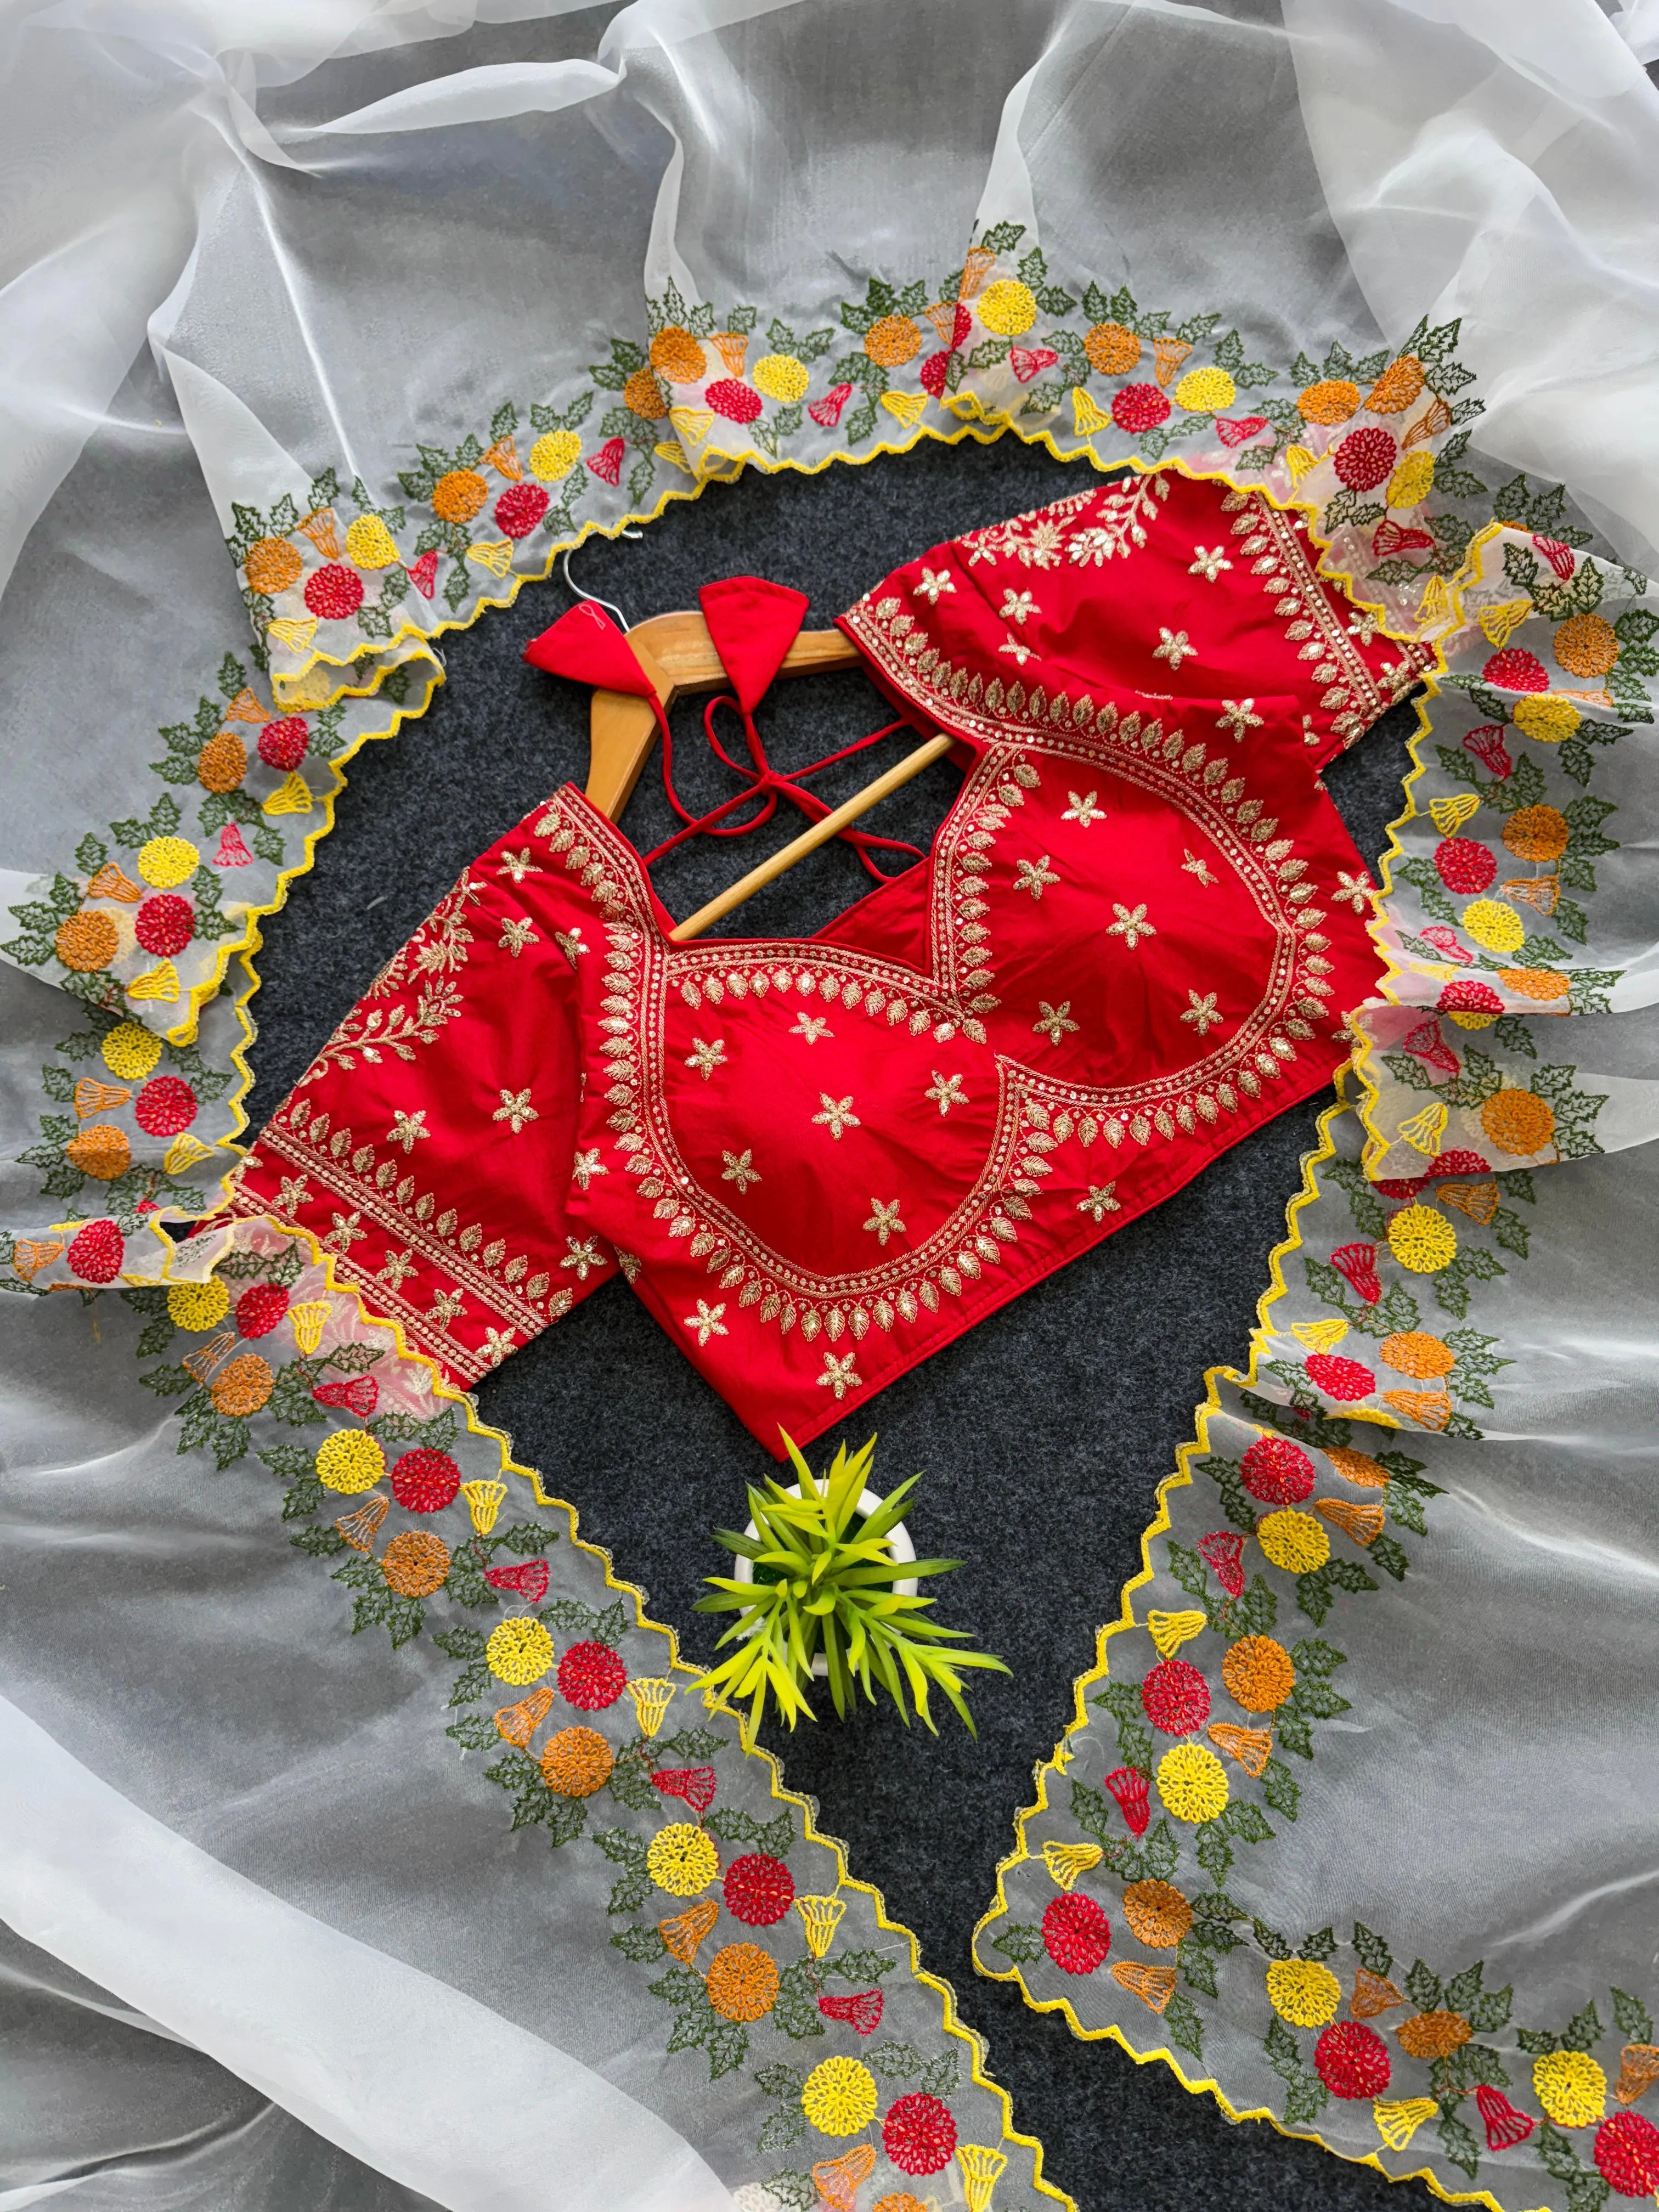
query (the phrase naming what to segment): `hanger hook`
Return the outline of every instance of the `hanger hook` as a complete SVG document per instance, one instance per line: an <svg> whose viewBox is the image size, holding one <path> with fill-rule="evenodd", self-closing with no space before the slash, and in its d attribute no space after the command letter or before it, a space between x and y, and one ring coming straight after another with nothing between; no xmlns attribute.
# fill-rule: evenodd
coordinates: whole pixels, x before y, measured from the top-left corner
<svg viewBox="0 0 1659 2212"><path fill-rule="evenodd" d="M571 575L568 564L574 548L567 548L562 558L561 566L564 581L574 598L599 605L614 617L621 629L626 633L631 625L619 606L585 590ZM637 529L625 526L617 535L636 540L642 533Z"/></svg>

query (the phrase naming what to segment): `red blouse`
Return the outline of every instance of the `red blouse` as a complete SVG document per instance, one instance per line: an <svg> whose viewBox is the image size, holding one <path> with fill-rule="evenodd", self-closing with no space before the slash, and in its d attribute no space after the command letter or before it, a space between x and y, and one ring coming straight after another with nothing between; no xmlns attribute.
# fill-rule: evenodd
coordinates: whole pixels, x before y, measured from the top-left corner
<svg viewBox="0 0 1659 2212"><path fill-rule="evenodd" d="M679 945L634 847L568 785L487 851L373 984L258 1139L240 1176L239 1208L301 1222L337 1255L340 1271L465 1387L620 1269L702 1374L780 1457L780 1428L802 1443L1031 1283L1159 1202L1252 1128L1326 1084L1347 1052L1341 1016L1372 988L1366 872L1316 773L1413 682L1423 663L1317 580L1303 523L1257 496L1169 474L1109 483L939 547L897 571L842 619L877 681L920 729L955 734L964 781L925 861L876 890L809 941L720 938Z"/></svg>

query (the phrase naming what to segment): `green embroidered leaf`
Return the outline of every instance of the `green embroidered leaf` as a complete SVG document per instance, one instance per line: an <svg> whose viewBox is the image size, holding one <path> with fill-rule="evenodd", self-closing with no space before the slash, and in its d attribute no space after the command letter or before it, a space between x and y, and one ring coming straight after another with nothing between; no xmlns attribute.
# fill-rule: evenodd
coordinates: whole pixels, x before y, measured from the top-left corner
<svg viewBox="0 0 1659 2212"><path fill-rule="evenodd" d="M874 1949L853 1948L820 1962L820 1972L835 1974L854 1983L862 1984L878 1980L897 1963L891 1955Z"/></svg>
<svg viewBox="0 0 1659 2212"><path fill-rule="evenodd" d="M1142 1847L1144 1878L1168 1881L1173 1876L1179 1861L1179 1845L1167 1820L1161 1817L1145 1839Z"/></svg>
<svg viewBox="0 0 1659 2212"><path fill-rule="evenodd" d="M489 1749L500 1740L493 1717L484 1714L470 1714L447 1726L446 1735L458 1741L466 1749Z"/></svg>
<svg viewBox="0 0 1659 2212"><path fill-rule="evenodd" d="M1583 2051L1590 2050L1605 2033L1595 2004L1592 2001L1569 2021L1564 2037L1565 2047Z"/></svg>
<svg viewBox="0 0 1659 2212"><path fill-rule="evenodd" d="M701 1728L680 1732L672 1736L657 1740L653 1748L656 1763L705 1764L729 1745L729 1739L707 1729Z"/></svg>
<svg viewBox="0 0 1659 2212"><path fill-rule="evenodd" d="M802 1959L790 1963L780 1975L778 1995L770 2016L777 2027L797 2041L824 2033L823 2017L818 2013L812 1960Z"/></svg>
<svg viewBox="0 0 1659 2212"><path fill-rule="evenodd" d="M1480 2149L1474 2135L1458 2114L1455 2096L1453 2093L1442 2103L1437 2124L1437 2134L1442 2148L1449 2161L1461 2169L1472 2179L1475 2176L1480 2162Z"/></svg>
<svg viewBox="0 0 1659 2212"><path fill-rule="evenodd" d="M1163 2014L1164 2026L1172 2042L1199 2057L1202 2057L1202 2026L1196 2008L1184 1994L1177 1990L1169 1999Z"/></svg>
<svg viewBox="0 0 1659 2212"><path fill-rule="evenodd" d="M1433 2063L1431 2070L1431 2085L1435 2094L1467 2095L1482 2084L1502 2089L1510 2087L1511 2079L1498 2054L1489 2047L1471 2040Z"/></svg>
<svg viewBox="0 0 1659 2212"><path fill-rule="evenodd" d="M702 1825L722 1841L750 1847L774 1857L786 1857L794 1838L792 1816L787 1810L769 1824L759 1822L742 1808L720 1808L708 1814Z"/></svg>
<svg viewBox="0 0 1659 2212"><path fill-rule="evenodd" d="M467 1662L483 1660L488 1640L482 1632L469 1626L457 1626L435 1633L433 1640L439 1648L458 1661Z"/></svg>
<svg viewBox="0 0 1659 2212"><path fill-rule="evenodd" d="M1443 2002L1443 1984L1420 1959L1415 1961L1405 1978L1406 1991L1419 2011L1431 2011L1439 2008Z"/></svg>
<svg viewBox="0 0 1659 2212"><path fill-rule="evenodd" d="M1333 1928L1328 1926L1306 1936L1297 1954L1301 1959L1322 1964L1332 1956L1338 1946Z"/></svg>
<svg viewBox="0 0 1659 2212"><path fill-rule="evenodd" d="M656 1928L635 1923L611 1936L610 1942L632 1961L638 1963L651 1963L665 1954L665 1942Z"/></svg>
<svg viewBox="0 0 1659 2212"><path fill-rule="evenodd" d="M1409 1565L1408 1556L1400 1545L1385 1534L1379 1534L1368 1547L1368 1556L1395 1581L1403 1581Z"/></svg>
<svg viewBox="0 0 1659 2212"><path fill-rule="evenodd" d="M1317 1626L1322 1624L1334 1601L1334 1591L1340 1589L1352 1593L1376 1589L1380 1586L1354 1562L1334 1559L1317 1570L1297 1577L1296 1587L1299 1609Z"/></svg>
<svg viewBox="0 0 1659 2212"><path fill-rule="evenodd" d="M550 1795L548 1802L552 1810L541 1815L550 1832L551 1847L556 1849L581 1833L586 1824L586 1807L583 1802L576 1799Z"/></svg>
<svg viewBox="0 0 1659 2212"><path fill-rule="evenodd" d="M806 2134L808 2124L799 2102L793 2106L786 2106L770 2114L761 2129L757 2147L763 2154L786 2149ZM805 2184L811 2195L800 2191L783 2198L794 2212L810 2212L818 2201L816 2187L809 2181ZM773 2176L767 2185L773 2196L784 2196L779 2184L790 2179L805 2181L805 2177Z"/></svg>
<svg viewBox="0 0 1659 2212"><path fill-rule="evenodd" d="M631 1756L618 1755L611 1769L608 1786L613 1797L630 1809L648 1813L657 1809L661 1802L651 1784L649 1769L637 1751Z"/></svg>
<svg viewBox="0 0 1659 2212"><path fill-rule="evenodd" d="M1243 1487L1240 1462L1211 1455L1194 1462L1194 1471L1207 1475L1217 1486L1225 1516L1234 1526L1253 1534L1256 1519L1255 1510Z"/></svg>
<svg viewBox="0 0 1659 2212"><path fill-rule="evenodd" d="M1275 1811L1292 1821L1296 1820L1299 1801L1299 1786L1279 1761L1270 1758L1266 1763L1261 1778L1266 1802Z"/></svg>
<svg viewBox="0 0 1659 2212"><path fill-rule="evenodd" d="M1280 1961L1289 1960L1293 1954L1286 1938L1259 1918L1252 1918L1252 1929L1257 1946L1271 1959Z"/></svg>
<svg viewBox="0 0 1659 2212"><path fill-rule="evenodd" d="M336 1528L313 1526L304 1529L289 1538L290 1546L317 1557L337 1555L348 1548L345 1537Z"/></svg>
<svg viewBox="0 0 1659 2212"><path fill-rule="evenodd" d="M248 1446L250 1423L249 1417L229 1417L219 1413L208 1395L204 1393L185 1401L179 1410L180 1437L179 1455L202 1448L212 1452L217 1471L222 1471L246 1455Z"/></svg>
<svg viewBox="0 0 1659 2212"><path fill-rule="evenodd" d="M135 1347L135 1356L140 1358L153 1357L167 1349L176 1333L176 1327L166 1314L162 1313L149 1322L141 1334Z"/></svg>
<svg viewBox="0 0 1659 2212"><path fill-rule="evenodd" d="M1176 1963L1183 1980L1190 1986L1212 1998L1218 1996L1213 1948L1195 1942L1190 1936L1177 1947Z"/></svg>
<svg viewBox="0 0 1659 2212"><path fill-rule="evenodd" d="M866 2063L878 2077L890 2080L908 2080L921 2071L927 2063L923 2054L909 2045L902 2043L884 2043L866 2052Z"/></svg>
<svg viewBox="0 0 1659 2212"><path fill-rule="evenodd" d="M1473 2028L1479 2033L1494 2033L1509 2024L1512 2010L1513 1993L1511 1986L1506 1985L1501 1990L1481 1993L1464 2008Z"/></svg>
<svg viewBox="0 0 1659 2212"><path fill-rule="evenodd" d="M1274 1719L1277 1740L1280 1747L1310 1761L1313 1756L1313 1740L1310 1723L1292 1702L1280 1707Z"/></svg>
<svg viewBox="0 0 1659 2212"><path fill-rule="evenodd" d="M1611 1992L1613 2010L1617 2028L1626 2040L1648 2045L1653 2043L1653 2022L1650 2012L1639 2000L1614 1987ZM1659 617L1649 616L1647 619L1659 629Z"/></svg>
<svg viewBox="0 0 1659 2212"><path fill-rule="evenodd" d="M490 1689L493 1678L488 1667L481 1659L467 1666L458 1678L447 1703L450 1708L475 1702L484 1696ZM493 1737L496 1733L492 1715L490 1723Z"/></svg>
<svg viewBox="0 0 1659 2212"><path fill-rule="evenodd" d="M1517 2029L1517 2042L1523 2051L1534 2057L1551 2054L1563 2047L1563 2039L1550 2032L1522 2028Z"/></svg>
<svg viewBox="0 0 1659 2212"><path fill-rule="evenodd" d="M1198 1826L1195 1856L1200 1865L1210 1876L1216 1888L1222 1888L1234 1862L1234 1853L1216 1820L1211 1820Z"/></svg>

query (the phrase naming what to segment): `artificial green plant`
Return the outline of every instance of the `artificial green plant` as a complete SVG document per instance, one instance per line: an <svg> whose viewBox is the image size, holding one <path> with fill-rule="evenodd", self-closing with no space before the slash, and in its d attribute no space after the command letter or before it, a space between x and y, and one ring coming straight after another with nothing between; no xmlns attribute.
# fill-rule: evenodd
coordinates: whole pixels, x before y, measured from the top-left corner
<svg viewBox="0 0 1659 2212"><path fill-rule="evenodd" d="M738 1615L716 1645L738 1647L702 1678L700 1686L749 1703L750 1737L764 1715L769 1698L793 1730L798 1717L817 1718L805 1694L815 1656L823 1650L836 1715L845 1719L856 1684L872 1704L884 1688L908 1726L907 1686L919 1718L935 1734L928 1696L933 1686L942 1691L970 1732L977 1734L962 1692L962 1669L1008 1669L999 1658L979 1651L939 1648L964 1640L969 1632L947 1628L926 1617L935 1600L896 1591L896 1582L951 1572L963 1563L955 1559L907 1561L895 1558L890 1537L921 1476L907 1478L867 1518L860 1519L860 1501L872 1469L876 1437L850 1456L843 1444L820 1484L787 1433L784 1441L799 1480L799 1497L772 1479L747 1491L755 1536L720 1529L715 1538L726 1549L752 1562L754 1581L706 1577L714 1594L697 1601L696 1610Z"/></svg>

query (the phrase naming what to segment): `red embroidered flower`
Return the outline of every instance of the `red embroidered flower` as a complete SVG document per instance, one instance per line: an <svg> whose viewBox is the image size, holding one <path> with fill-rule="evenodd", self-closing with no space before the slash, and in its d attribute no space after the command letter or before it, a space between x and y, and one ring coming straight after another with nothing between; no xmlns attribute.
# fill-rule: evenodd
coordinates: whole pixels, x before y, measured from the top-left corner
<svg viewBox="0 0 1659 2212"><path fill-rule="evenodd" d="M1436 1156L1431 1173L1433 1177L1456 1175L1484 1174L1490 1171L1489 1163L1482 1155L1470 1149L1451 1148Z"/></svg>
<svg viewBox="0 0 1659 2212"><path fill-rule="evenodd" d="M243 1293L236 1304L235 1318L239 1334L246 1339L256 1339L274 1331L285 1316L289 1302L287 1288L273 1284L256 1285Z"/></svg>
<svg viewBox="0 0 1659 2212"><path fill-rule="evenodd" d="M1305 1369L1310 1380L1325 1395L1340 1401L1359 1401L1371 1395L1376 1387L1373 1371L1352 1358L1328 1353L1314 1353L1308 1358Z"/></svg>
<svg viewBox="0 0 1659 2212"><path fill-rule="evenodd" d="M1290 1440L1276 1437L1263 1437L1248 1449L1241 1464L1244 1488L1259 1501L1277 1507L1294 1506L1310 1496L1315 1486L1315 1468L1307 1453Z"/></svg>
<svg viewBox="0 0 1659 2212"><path fill-rule="evenodd" d="M1241 1595L1243 1589L1243 1551L1245 1540L1242 1534L1232 1531L1217 1531L1206 1535L1200 1541L1199 1548L1200 1554L1215 1572L1224 1590L1234 1597Z"/></svg>
<svg viewBox="0 0 1659 2212"><path fill-rule="evenodd" d="M124 1256L125 1239L114 1223L106 1218L91 1221L72 1240L66 1256L70 1269L84 1280L99 1283L110 1282L119 1273Z"/></svg>
<svg viewBox="0 0 1659 2212"><path fill-rule="evenodd" d="M711 382L704 388L704 400L713 410L727 419L742 425L754 421L762 412L763 402L759 394L750 386L732 378L722 378Z"/></svg>
<svg viewBox="0 0 1659 2212"><path fill-rule="evenodd" d="M1659 2128L1640 2113L1630 2110L1610 2116L1597 2129L1592 2153L1599 2172L1616 2193L1631 2197L1650 2197L1659 2189Z"/></svg>
<svg viewBox="0 0 1659 2212"><path fill-rule="evenodd" d="M626 1666L615 1650L598 1641L586 1641L569 1646L560 1662L557 1677L560 1692L568 1702L581 1710L596 1711L610 1707L622 1693L628 1680Z"/></svg>
<svg viewBox="0 0 1659 2212"><path fill-rule="evenodd" d="M806 410L810 417L821 427L834 428L839 424L842 413L853 389L851 383L842 382L832 386L820 399L809 404Z"/></svg>
<svg viewBox="0 0 1659 2212"><path fill-rule="evenodd" d="M596 453L588 457L585 464L591 472L604 481L614 486L620 482L622 464L626 453L625 442L619 435L607 440Z"/></svg>
<svg viewBox="0 0 1659 2212"><path fill-rule="evenodd" d="M520 483L505 489L496 501L494 511L495 524L507 538L516 540L527 537L544 516L550 503L550 495L541 485Z"/></svg>
<svg viewBox="0 0 1659 2212"><path fill-rule="evenodd" d="M1332 1250L1331 1262L1366 1304L1376 1304L1381 1299L1382 1289L1376 1266L1376 1247L1372 1242L1356 1242Z"/></svg>
<svg viewBox="0 0 1659 2212"><path fill-rule="evenodd" d="M1110 1947L1109 1923L1097 1900L1078 1891L1054 1895L1045 1911L1042 1925L1044 1946L1053 1962L1064 1972L1079 1976L1094 1972L1105 1958Z"/></svg>
<svg viewBox="0 0 1659 2212"><path fill-rule="evenodd" d="M452 1504L460 1487L460 1471L451 1455L439 1449L418 1448L404 1454L394 1465L391 1479L394 1498L404 1510L415 1515L443 1511Z"/></svg>
<svg viewBox="0 0 1659 2212"><path fill-rule="evenodd" d="M1197 1668L1180 1659L1170 1659L1153 1666L1140 1685L1142 1705L1149 1720L1160 1731L1177 1737L1190 1735L1199 1729L1208 1717L1211 1699L1207 1681Z"/></svg>
<svg viewBox="0 0 1659 2212"><path fill-rule="evenodd" d="M1346 2100L1375 2099L1389 2087L1392 2067L1387 2048L1376 2031L1355 2021L1340 2021L1322 2032L1314 2051L1314 2065L1333 2095Z"/></svg>
<svg viewBox="0 0 1659 2212"><path fill-rule="evenodd" d="M1456 979L1445 984L1440 992L1437 1003L1437 1011L1502 1014L1504 1002L1490 986L1477 979Z"/></svg>
<svg viewBox="0 0 1659 2212"><path fill-rule="evenodd" d="M736 1919L749 1926L770 1926L783 1918L793 1905L796 1888L790 1870L783 1862L765 1853L747 1853L734 1860L723 1878L726 1905Z"/></svg>
<svg viewBox="0 0 1659 2212"><path fill-rule="evenodd" d="M1486 725L1469 731L1462 738L1462 747L1500 780L1507 780L1513 772L1513 763L1507 750L1502 725Z"/></svg>
<svg viewBox="0 0 1659 2212"><path fill-rule="evenodd" d="M1117 428L1133 434L1141 434L1165 422L1171 411L1171 403L1156 384L1144 383L1123 386L1114 398L1110 412Z"/></svg>
<svg viewBox="0 0 1659 2212"><path fill-rule="evenodd" d="M259 733L257 748L260 759L267 765L285 774L297 769L307 752L309 739L308 727L302 717L292 716L264 725Z"/></svg>
<svg viewBox="0 0 1659 2212"><path fill-rule="evenodd" d="M1136 1769L1121 1766L1105 1777L1104 1786L1119 1805L1127 1826L1135 1836L1145 1834L1149 1821L1150 1789L1148 1778Z"/></svg>
<svg viewBox="0 0 1659 2212"><path fill-rule="evenodd" d="M191 1085L173 1076L158 1076L145 1083L134 1103L134 1115L139 1127L151 1136L171 1137L191 1127L199 1109L197 1097Z"/></svg>
<svg viewBox="0 0 1659 2212"><path fill-rule="evenodd" d="M338 563L327 563L315 571L308 580L304 591L305 604L311 613L321 620L343 620L356 613L365 596L362 580L356 570Z"/></svg>
<svg viewBox="0 0 1659 2212"><path fill-rule="evenodd" d="M1336 447L1333 459L1336 472L1344 483L1356 491L1371 490L1382 483L1393 471L1397 454L1395 441L1389 432L1377 427L1365 427L1348 434Z"/></svg>
<svg viewBox="0 0 1659 2212"><path fill-rule="evenodd" d="M941 397L945 390L950 362L952 356L951 350L946 349L933 353L921 362L919 372L919 380L924 390L935 398Z"/></svg>
<svg viewBox="0 0 1659 2212"><path fill-rule="evenodd" d="M135 919L135 934L140 945L146 951L162 957L183 951L194 936L194 910L188 900L173 894L158 894L143 899Z"/></svg>
<svg viewBox="0 0 1659 2212"><path fill-rule="evenodd" d="M1456 836L1443 839L1433 854L1436 869L1447 889L1458 896L1472 896L1486 889L1495 878L1498 864L1488 848L1470 838Z"/></svg>
<svg viewBox="0 0 1659 2212"><path fill-rule="evenodd" d="M1540 692L1549 690L1549 678L1541 663L1535 655L1524 648L1510 647L1495 653L1487 659L1482 672L1482 681L1498 689L1523 692Z"/></svg>
<svg viewBox="0 0 1659 2212"><path fill-rule="evenodd" d="M921 2176L940 2172L949 2162L956 2148L957 2129L950 2109L939 2099L919 2091L902 2095L891 2106L883 2123L883 2144L890 2162L908 2174Z"/></svg>

